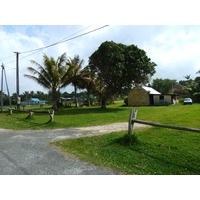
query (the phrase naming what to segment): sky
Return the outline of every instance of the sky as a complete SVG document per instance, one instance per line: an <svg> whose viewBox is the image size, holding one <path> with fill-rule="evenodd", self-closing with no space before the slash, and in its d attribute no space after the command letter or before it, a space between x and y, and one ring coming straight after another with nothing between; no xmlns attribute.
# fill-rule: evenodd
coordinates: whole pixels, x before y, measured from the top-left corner
<svg viewBox="0 0 200 200"><path fill-rule="evenodd" d="M0 64L4 64L6 71L9 89L11 94L16 92L16 54L13 52L20 52L19 56L20 88L20 94L26 91L36 91L40 90L44 92L48 92L46 90L34 82L23 75L29 73L26 68L30 66L38 68L31 63L30 60L34 60L42 64L42 58L44 54L56 58L65 52L69 58L78 55L84 60L83 67L87 65L89 56L105 41L112 41L129 45L133 44L146 51L148 57L157 64L155 74L151 79L151 81L156 78L167 78L179 80L185 80L184 76L189 75L194 79L197 75L196 73L200 68L200 25L110 25L98 30L68 41L45 49L34 54L34 52L22 53L27 51L32 50L46 46L67 38L71 38L88 32L104 26L105 25L0 25ZM69 86L62 91L73 92L73 87ZM6 92L5 83L4 85L4 91Z"/></svg>

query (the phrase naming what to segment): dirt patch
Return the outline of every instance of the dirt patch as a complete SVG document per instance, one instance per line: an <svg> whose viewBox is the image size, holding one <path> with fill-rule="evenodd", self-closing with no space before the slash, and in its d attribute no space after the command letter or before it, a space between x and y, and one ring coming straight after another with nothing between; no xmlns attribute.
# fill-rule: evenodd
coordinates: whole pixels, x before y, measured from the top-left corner
<svg viewBox="0 0 200 200"><path fill-rule="evenodd" d="M128 130L128 122L124 122L122 123L116 123L104 125L97 126L85 127L76 128L81 131L80 132L84 133L89 132L102 133L102 134L114 132L123 131ZM135 123L134 126L135 129L143 128L147 128L151 126L140 124Z"/></svg>

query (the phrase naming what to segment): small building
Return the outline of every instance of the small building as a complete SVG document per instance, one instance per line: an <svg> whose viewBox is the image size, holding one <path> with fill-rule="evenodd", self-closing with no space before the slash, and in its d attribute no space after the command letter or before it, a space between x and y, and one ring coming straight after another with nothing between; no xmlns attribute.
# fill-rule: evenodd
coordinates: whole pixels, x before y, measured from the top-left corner
<svg viewBox="0 0 200 200"><path fill-rule="evenodd" d="M41 101L37 98L31 98L29 101L29 105L37 105L41 103Z"/></svg>
<svg viewBox="0 0 200 200"><path fill-rule="evenodd" d="M44 105L49 101L44 100L40 100L37 98L30 98L30 100L22 102L21 103L22 106L31 105Z"/></svg>
<svg viewBox="0 0 200 200"><path fill-rule="evenodd" d="M172 95L161 95L161 93L150 87L142 86L136 86L129 92L128 97L128 106L141 106L158 105L167 105L172 104L174 103Z"/></svg>

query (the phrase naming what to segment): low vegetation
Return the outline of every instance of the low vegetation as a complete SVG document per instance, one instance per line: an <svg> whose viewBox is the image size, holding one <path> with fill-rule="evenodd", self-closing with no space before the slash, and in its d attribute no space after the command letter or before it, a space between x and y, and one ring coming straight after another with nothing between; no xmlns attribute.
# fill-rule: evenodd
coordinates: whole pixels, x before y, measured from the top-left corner
<svg viewBox="0 0 200 200"><path fill-rule="evenodd" d="M49 114L39 114L35 113L32 117L27 119L28 113L13 111L13 115L9 115L9 112L0 112L0 127L2 128L18 130L23 129L49 129L77 127L81 127L100 125L121 122L128 122L129 115L130 109L133 109L133 107L126 107L122 101L109 106L105 109L102 109L98 106L89 107L73 108L64 108L63 110L59 110L55 112L54 122L48 123L49 119ZM186 106L179 104L180 105L143 107L139 107L138 115L138 119L150 121L157 123L169 124L173 125L189 127L194 128L200 128L199 118L200 108L199 104L188 105Z"/></svg>
<svg viewBox="0 0 200 200"><path fill-rule="evenodd" d="M136 136L129 138L126 131L91 137L81 138L55 142L53 145L57 145L64 151L72 154L84 161L92 163L96 165L111 169L123 174L200 174L200 133L188 132L155 127L153 128L138 130L135 133ZM47 123L50 117L46 114L34 114L32 118L26 118L29 113L15 112L11 115L7 112L0 113L0 127L17 130L22 129L39 129L62 128L86 126L92 126L120 122L127 122L130 110L134 108L124 106L123 102L118 102L112 105L109 105L107 109L102 109L98 106L94 107L66 108L55 112L55 122ZM200 104L187 105L177 104L179 105L143 107L138 107L138 114L137 119L146 120L158 123L175 125L200 129L199 117L200 109Z"/></svg>
<svg viewBox="0 0 200 200"><path fill-rule="evenodd" d="M74 139L55 142L52 144L59 146L63 151L74 155L82 160L96 165L114 170L122 174L153 175L177 175L188 174L192 175L196 174L200 174L200 151L199 147L200 141L200 137L199 133L186 132L159 128L152 128L148 129L144 129L136 132L138 142L128 143L124 136L127 132L126 131L122 132L113 133L106 135Z"/></svg>

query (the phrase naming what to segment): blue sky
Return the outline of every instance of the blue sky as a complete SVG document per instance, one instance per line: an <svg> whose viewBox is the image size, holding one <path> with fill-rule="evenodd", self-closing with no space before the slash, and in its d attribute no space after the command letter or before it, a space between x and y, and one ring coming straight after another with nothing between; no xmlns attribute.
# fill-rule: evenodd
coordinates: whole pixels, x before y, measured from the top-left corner
<svg viewBox="0 0 200 200"><path fill-rule="evenodd" d="M32 66L29 60L35 60L40 63L42 62L42 56L44 53L55 58L66 52L68 56L72 57L77 53L84 61L84 66L87 65L89 56L99 47L102 42L111 40L117 43L123 43L127 45L133 44L146 51L151 60L157 64L156 73L152 78L167 78L179 80L183 80L185 75L191 75L192 79L197 76L196 72L200 69L200 26L196 25L169 25L111 25L109 26L97 31L81 37L46 49L36 54L30 55L32 53L20 54L20 67L20 92L41 90L45 92L43 88L37 85L31 80L24 77L24 73L27 73L27 67ZM56 42L73 34L78 35L95 29L104 25L20 25L18 26L12 25L0 26L0 62L4 64L8 78L8 82L11 93L15 92L15 54L12 52L21 52L39 48ZM72 88L68 87L64 90L71 92ZM29 57L22 58L27 55Z"/></svg>

